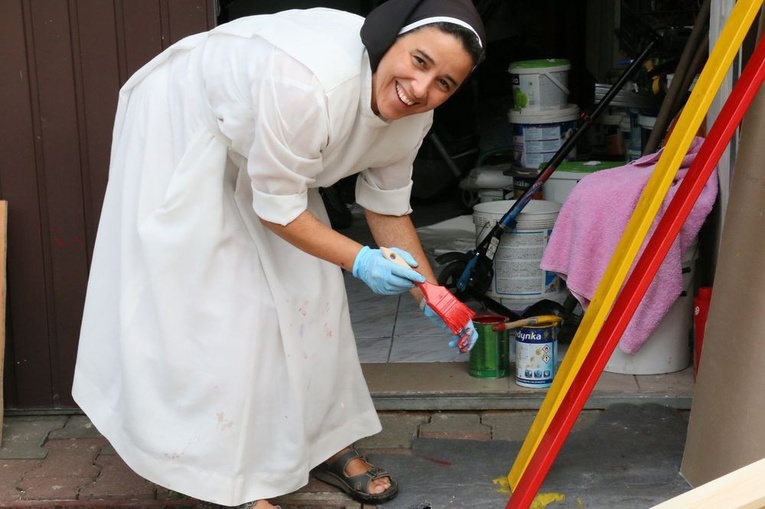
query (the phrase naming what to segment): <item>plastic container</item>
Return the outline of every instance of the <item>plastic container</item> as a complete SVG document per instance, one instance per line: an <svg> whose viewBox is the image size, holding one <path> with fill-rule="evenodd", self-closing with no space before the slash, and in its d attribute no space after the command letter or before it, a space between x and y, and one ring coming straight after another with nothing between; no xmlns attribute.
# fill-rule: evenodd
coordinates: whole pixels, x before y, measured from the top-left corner
<svg viewBox="0 0 765 509"><path fill-rule="evenodd" d="M516 384L523 387L540 388L546 388L551 386L557 367L557 338L559 327L555 325L539 325L533 326L519 327L516 331L515 338L516 360L516 374L515 378Z"/></svg>
<svg viewBox="0 0 765 509"><path fill-rule="evenodd" d="M524 168L513 166L509 172L513 180L513 198L518 199L533 185L542 170L535 168ZM539 190L532 195L532 199L543 199L543 192L541 187Z"/></svg>
<svg viewBox="0 0 765 509"><path fill-rule="evenodd" d="M479 378L500 378L509 376L510 370L510 344L508 331L495 331L491 329L493 325L504 323L508 321L507 317L499 315L477 315L472 320L478 334L476 342L469 353L469 375Z"/></svg>
<svg viewBox="0 0 765 509"><path fill-rule="evenodd" d="M516 228L502 236L494 256L494 274L491 286L486 294L497 299L524 299L543 298L548 294L555 294L560 290L561 284L559 276L555 273L540 269L540 263L560 209L560 204L544 200L530 200L518 216ZM473 220L478 244L515 202L515 199L476 204L473 209Z"/></svg>
<svg viewBox="0 0 765 509"><path fill-rule="evenodd" d="M589 174L602 170L620 166L624 163L623 162L613 161L589 161L575 162L564 161L550 176L543 186L543 199L563 204L577 183L583 178Z"/></svg>
<svg viewBox="0 0 765 509"><path fill-rule="evenodd" d="M634 356L623 352L619 348L615 349L604 370L613 373L641 375L652 375L676 372L687 368L691 362L691 354L690 341L693 315L692 298L695 274L695 262L697 258L697 243L694 243L685 253L682 260L683 274L683 293L674 303L646 341Z"/></svg>
<svg viewBox="0 0 765 509"><path fill-rule="evenodd" d="M526 168L537 168L550 161L568 137L572 136L577 126L577 121L579 117L579 109L577 105L570 104L566 108L538 113L519 112L511 110L508 116L511 129L514 160L517 165ZM571 160L576 158L576 150L572 149L566 156L566 159Z"/></svg>
<svg viewBox="0 0 765 509"><path fill-rule="evenodd" d="M514 107L516 111L537 113L552 110L557 110L567 107L569 91L568 86L568 74L571 67L570 62L565 59L541 59L510 63L508 70L511 76Z"/></svg>

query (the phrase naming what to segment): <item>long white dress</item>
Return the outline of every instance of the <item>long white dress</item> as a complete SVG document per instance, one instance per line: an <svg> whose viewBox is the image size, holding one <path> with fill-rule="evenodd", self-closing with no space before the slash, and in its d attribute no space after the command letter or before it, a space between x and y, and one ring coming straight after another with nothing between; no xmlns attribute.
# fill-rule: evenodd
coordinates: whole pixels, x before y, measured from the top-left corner
<svg viewBox="0 0 765 509"><path fill-rule="evenodd" d="M121 90L114 130L110 173L90 275L73 388L73 397L131 468L148 480L196 498L230 506L292 492L307 483L309 470L348 444L381 430L358 360L341 269L294 248L262 226L257 217L285 225L306 209L328 221L317 190L360 171L355 198L361 205L380 214L409 214L412 161L433 118L429 113L387 123L370 112L371 72L358 34L363 18L339 11L316 9L245 18L178 42L136 73Z"/></svg>

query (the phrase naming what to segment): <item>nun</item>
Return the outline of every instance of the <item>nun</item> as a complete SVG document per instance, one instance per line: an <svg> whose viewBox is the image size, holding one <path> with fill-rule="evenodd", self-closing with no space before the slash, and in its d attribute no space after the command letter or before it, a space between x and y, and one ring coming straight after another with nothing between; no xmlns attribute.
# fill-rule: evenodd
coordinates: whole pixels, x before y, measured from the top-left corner
<svg viewBox="0 0 765 509"><path fill-rule="evenodd" d="M414 282L436 281L409 216L413 160L432 123L432 110L452 96L483 58L484 28L471 0L388 0L364 17L337 10L317 8L242 18L179 41L136 72L121 88L113 131L109 175L90 273L73 385L73 398L130 468L149 481L200 501L202 506L274 507L267 501L306 486L310 474L343 490L358 502L381 503L397 495L398 486L392 476L360 456L352 444L382 430L357 357L342 270L348 271L380 296L411 292L415 306L423 299ZM357 173L355 200L364 209L376 246L365 246L332 229L318 190ZM377 246L393 247L411 266L410 270L387 260ZM425 305L423 312L442 328L444 323Z"/></svg>

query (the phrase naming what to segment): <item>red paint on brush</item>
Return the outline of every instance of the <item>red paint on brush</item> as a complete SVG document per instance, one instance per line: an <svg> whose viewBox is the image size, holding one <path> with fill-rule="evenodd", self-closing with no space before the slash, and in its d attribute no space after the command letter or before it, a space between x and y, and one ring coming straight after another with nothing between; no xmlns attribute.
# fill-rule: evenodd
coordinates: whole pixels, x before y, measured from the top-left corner
<svg viewBox="0 0 765 509"><path fill-rule="evenodd" d="M458 299L446 288L427 282L414 284L422 291L426 303L444 322L453 334L460 336L457 346L461 352L465 352L469 344L471 332L464 330L468 323L475 315L474 311ZM383 247L381 251L386 258L393 262L411 269L408 263L391 250Z"/></svg>

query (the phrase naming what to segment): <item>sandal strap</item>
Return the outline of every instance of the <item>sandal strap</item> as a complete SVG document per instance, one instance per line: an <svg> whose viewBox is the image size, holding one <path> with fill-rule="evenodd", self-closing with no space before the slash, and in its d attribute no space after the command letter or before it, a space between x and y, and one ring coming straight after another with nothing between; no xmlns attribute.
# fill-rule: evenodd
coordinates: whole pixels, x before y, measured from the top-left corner
<svg viewBox="0 0 765 509"><path fill-rule="evenodd" d="M353 459L361 459L368 463L368 462L355 448L351 447L337 458L330 462L328 461L324 462L325 468L336 475L343 477L348 477L345 472L345 468Z"/></svg>

